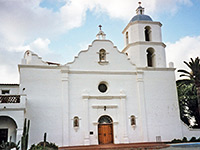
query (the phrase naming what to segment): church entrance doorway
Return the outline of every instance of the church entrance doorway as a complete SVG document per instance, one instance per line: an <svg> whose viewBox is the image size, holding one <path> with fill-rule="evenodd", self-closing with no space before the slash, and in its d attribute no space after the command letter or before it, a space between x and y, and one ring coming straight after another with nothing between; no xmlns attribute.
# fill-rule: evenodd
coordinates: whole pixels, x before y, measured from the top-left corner
<svg viewBox="0 0 200 150"><path fill-rule="evenodd" d="M0 144L4 143L2 142L7 142L8 136L8 129L0 129Z"/></svg>
<svg viewBox="0 0 200 150"><path fill-rule="evenodd" d="M99 144L108 144L113 143L113 123L112 119L108 116L101 116L98 121L99 125L98 123L98 136Z"/></svg>

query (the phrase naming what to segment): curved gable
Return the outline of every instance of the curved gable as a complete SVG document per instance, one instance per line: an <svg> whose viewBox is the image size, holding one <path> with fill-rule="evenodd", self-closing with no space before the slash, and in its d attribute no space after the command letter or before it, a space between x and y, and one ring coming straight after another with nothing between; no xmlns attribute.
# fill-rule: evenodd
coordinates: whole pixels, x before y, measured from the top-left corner
<svg viewBox="0 0 200 150"><path fill-rule="evenodd" d="M136 67L133 65L132 65L127 56L123 53L118 50L116 46L114 46L112 42L108 40L95 40L91 43L93 44L89 46L88 49L80 52L77 57L75 57L74 61L67 64L68 65L70 66L70 69L79 70L132 70Z"/></svg>

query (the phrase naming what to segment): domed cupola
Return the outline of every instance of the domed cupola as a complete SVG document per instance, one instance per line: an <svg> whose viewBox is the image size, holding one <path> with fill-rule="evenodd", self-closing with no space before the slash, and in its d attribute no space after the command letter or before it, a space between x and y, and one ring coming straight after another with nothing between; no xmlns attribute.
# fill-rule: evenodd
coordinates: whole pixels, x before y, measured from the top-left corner
<svg viewBox="0 0 200 150"><path fill-rule="evenodd" d="M130 22L139 21L153 21L151 17L147 15L144 14L144 9L145 8L141 7L141 2L139 2L139 6L136 10L136 14L138 14L132 18Z"/></svg>

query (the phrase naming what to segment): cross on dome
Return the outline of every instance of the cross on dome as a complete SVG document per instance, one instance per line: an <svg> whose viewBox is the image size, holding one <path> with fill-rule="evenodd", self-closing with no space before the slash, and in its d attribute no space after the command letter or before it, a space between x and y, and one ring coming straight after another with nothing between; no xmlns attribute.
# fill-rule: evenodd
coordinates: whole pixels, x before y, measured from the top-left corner
<svg viewBox="0 0 200 150"><path fill-rule="evenodd" d="M141 2L138 2L139 6L136 10L137 15L143 15L144 13L144 9L141 5Z"/></svg>
<svg viewBox="0 0 200 150"><path fill-rule="evenodd" d="M100 31L102 27L102 26L103 25L99 25Z"/></svg>
<svg viewBox="0 0 200 150"><path fill-rule="evenodd" d="M97 26L99 27L99 33L96 35L97 39L102 40L104 40L106 38L106 34L102 31L102 25Z"/></svg>

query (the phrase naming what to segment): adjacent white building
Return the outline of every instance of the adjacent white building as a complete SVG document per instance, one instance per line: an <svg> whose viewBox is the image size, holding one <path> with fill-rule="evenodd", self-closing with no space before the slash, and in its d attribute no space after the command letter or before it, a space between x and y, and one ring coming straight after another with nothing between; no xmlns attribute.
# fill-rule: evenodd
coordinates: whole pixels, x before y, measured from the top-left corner
<svg viewBox="0 0 200 150"><path fill-rule="evenodd" d="M162 41L161 30L162 23L153 21L150 16L144 15L144 9L140 6L136 9L137 15L133 17L123 31L125 47L121 52L111 41L106 39L105 33L100 29L97 37L87 49L80 52L73 62L68 63L64 65L50 62L44 62L41 57L29 50L25 52L22 62L18 65L20 77L20 85L0 84L1 93L0 98L0 140L7 140L11 135L13 141L18 141L22 135L24 118L30 119L31 123L29 145L40 142L45 132L48 134L48 140L61 146L88 145L115 143L153 142L160 141L170 141L175 138L198 136L200 135L200 130L189 130L180 120L174 70L175 69L171 63L169 67L166 64L165 45Z"/></svg>

